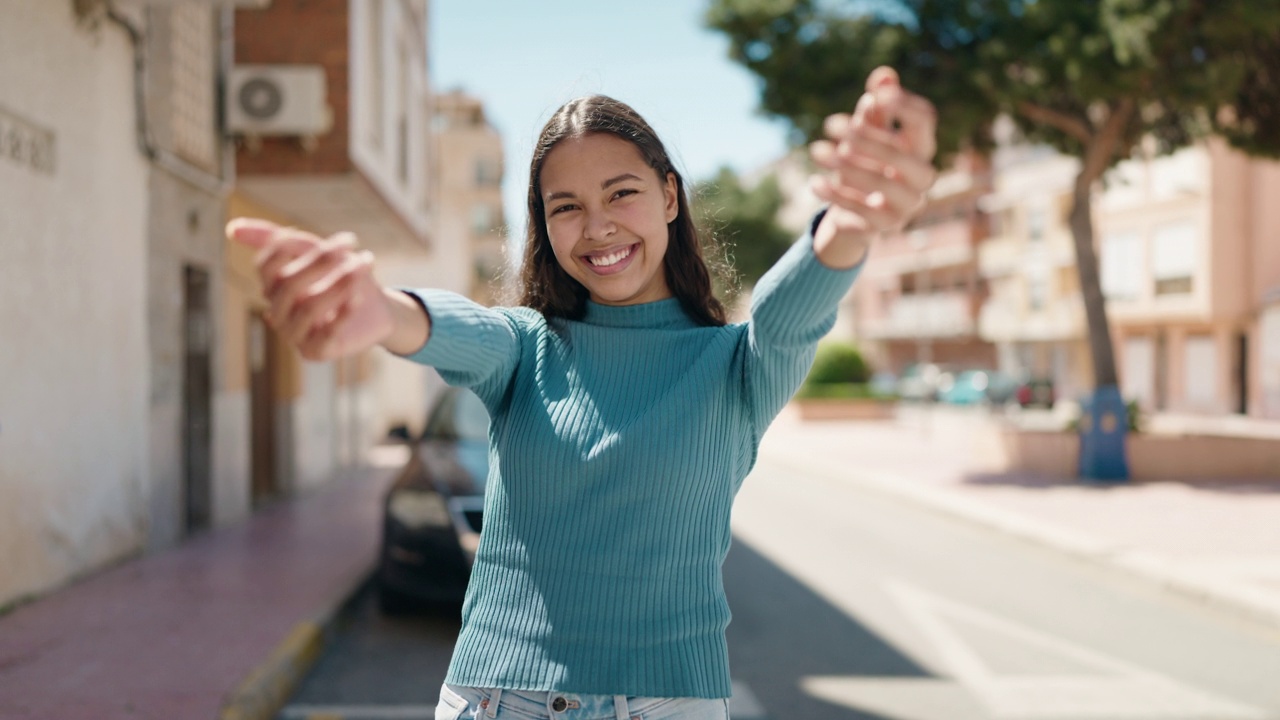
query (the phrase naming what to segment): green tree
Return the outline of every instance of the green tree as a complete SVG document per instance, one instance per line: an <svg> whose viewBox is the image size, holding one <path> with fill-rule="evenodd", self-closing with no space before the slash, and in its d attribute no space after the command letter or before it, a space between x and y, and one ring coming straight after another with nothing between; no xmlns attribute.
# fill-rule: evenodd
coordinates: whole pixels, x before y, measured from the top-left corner
<svg viewBox="0 0 1280 720"><path fill-rule="evenodd" d="M904 85L929 97L939 109L939 162L960 149L990 149L992 121L1002 113L1012 118L1028 141L1047 144L1081 161L1069 217L1086 314L1098 398L1118 399L1116 365L1099 276L1091 208L1091 191L1109 168L1137 152L1146 139L1161 153L1171 152L1209 134L1218 134L1249 154L1280 155L1280 3L1251 0L884 0L876 4L830 0L712 0L705 19L730 39L732 56L762 79L762 106L767 112L790 119L801 135L815 138L826 114L852 109L869 72L879 64L897 68ZM1121 442L1118 463L1127 470Z"/></svg>
<svg viewBox="0 0 1280 720"><path fill-rule="evenodd" d="M748 190L730 168L721 168L714 178L697 183L693 190L695 220L702 235L713 238L726 254L739 281L751 286L785 253L792 240L791 234L779 226L776 218L784 200L775 180L771 175ZM736 287L724 288L731 295L736 295Z"/></svg>

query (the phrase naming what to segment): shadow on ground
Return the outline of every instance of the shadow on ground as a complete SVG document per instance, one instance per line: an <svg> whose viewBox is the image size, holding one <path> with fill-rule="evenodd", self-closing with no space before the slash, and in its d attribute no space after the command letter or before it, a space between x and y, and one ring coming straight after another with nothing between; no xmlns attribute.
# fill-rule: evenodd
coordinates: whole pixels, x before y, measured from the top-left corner
<svg viewBox="0 0 1280 720"><path fill-rule="evenodd" d="M742 541L736 538L725 564L725 586L733 616L727 634L733 678L747 684L773 720L891 720L882 716L827 702L804 691L804 678L834 676L876 679L931 679L935 677L846 613L827 602Z"/></svg>

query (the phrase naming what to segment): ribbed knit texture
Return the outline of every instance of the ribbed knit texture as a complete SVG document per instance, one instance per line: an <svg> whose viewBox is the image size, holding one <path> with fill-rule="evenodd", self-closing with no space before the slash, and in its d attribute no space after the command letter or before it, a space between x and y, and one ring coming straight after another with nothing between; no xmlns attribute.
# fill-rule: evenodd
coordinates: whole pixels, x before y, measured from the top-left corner
<svg viewBox="0 0 1280 720"><path fill-rule="evenodd" d="M728 697L731 693L725 633L730 616L720 570L730 544L730 508L733 497L754 463L760 436L806 376L817 341L831 329L839 302L858 272L829 270L814 256L810 232L756 286L750 323L705 328L693 324L675 299L624 307L591 304L583 321L548 320L528 308L489 309L443 291L413 291L428 310L433 328L427 345L410 359L436 367L448 383L473 388L491 412L491 469L486 492L484 527L463 612L463 625L445 682L475 687L666 697Z"/></svg>

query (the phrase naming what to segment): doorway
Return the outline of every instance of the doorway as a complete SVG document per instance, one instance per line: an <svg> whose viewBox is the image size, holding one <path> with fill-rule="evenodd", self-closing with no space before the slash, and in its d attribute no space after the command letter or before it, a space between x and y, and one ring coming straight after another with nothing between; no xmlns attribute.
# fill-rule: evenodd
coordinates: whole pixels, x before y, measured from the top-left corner
<svg viewBox="0 0 1280 720"><path fill-rule="evenodd" d="M1244 415L1248 415L1249 377L1249 339L1247 333L1241 333L1237 336L1236 359L1236 378L1235 387L1237 394L1235 406L1235 412Z"/></svg>
<svg viewBox="0 0 1280 720"><path fill-rule="evenodd" d="M276 390L274 373L276 355L272 332L260 312L252 312L249 317L248 330L248 354L250 378L251 432L251 482L250 493L252 508L258 509L279 495L278 475L276 471Z"/></svg>
<svg viewBox="0 0 1280 720"><path fill-rule="evenodd" d="M183 418L184 520L184 532L189 535L209 528L212 520L211 465L212 427L212 320L210 310L210 279L208 271L187 265L184 270L183 313L184 341Z"/></svg>

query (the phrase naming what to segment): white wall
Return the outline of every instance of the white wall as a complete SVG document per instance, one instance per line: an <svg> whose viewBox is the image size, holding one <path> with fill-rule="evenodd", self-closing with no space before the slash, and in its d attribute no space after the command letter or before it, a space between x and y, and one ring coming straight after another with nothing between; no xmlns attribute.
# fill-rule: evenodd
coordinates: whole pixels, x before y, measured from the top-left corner
<svg viewBox="0 0 1280 720"><path fill-rule="evenodd" d="M75 574L139 549L145 535L148 453L146 294L147 167L134 142L132 52L125 35L111 24L92 31L77 29L70 2L0 1L0 109L37 129L52 133L56 150L53 172L39 171L0 154L0 411L0 602L51 589Z"/></svg>

